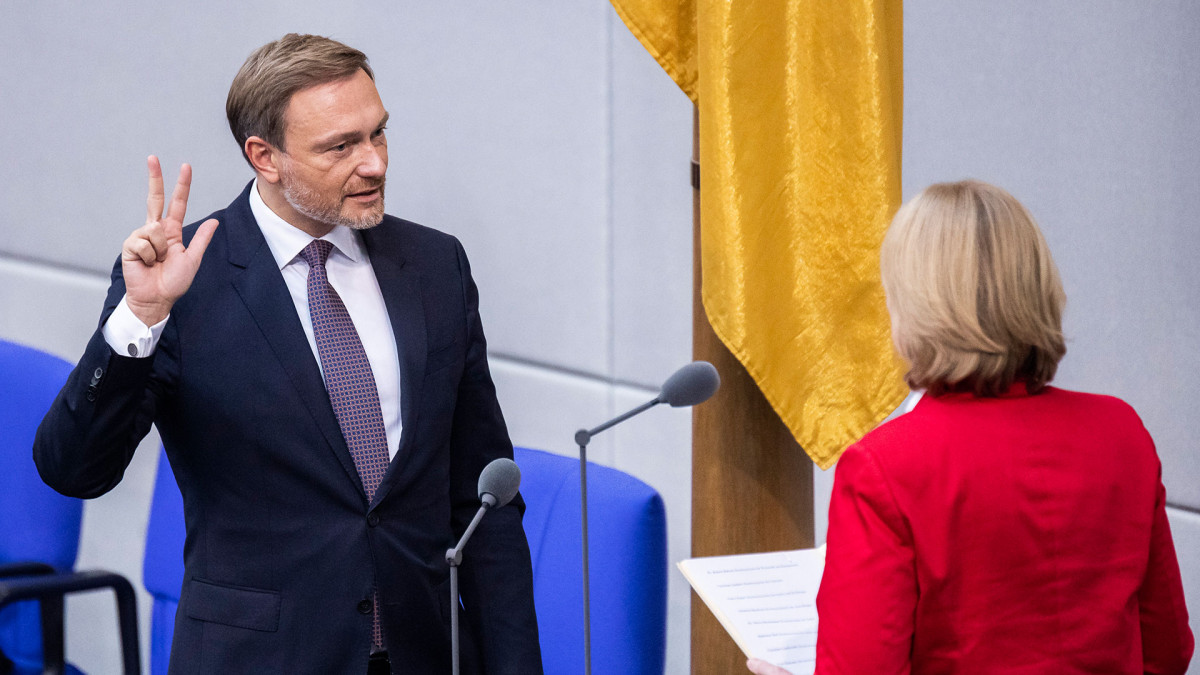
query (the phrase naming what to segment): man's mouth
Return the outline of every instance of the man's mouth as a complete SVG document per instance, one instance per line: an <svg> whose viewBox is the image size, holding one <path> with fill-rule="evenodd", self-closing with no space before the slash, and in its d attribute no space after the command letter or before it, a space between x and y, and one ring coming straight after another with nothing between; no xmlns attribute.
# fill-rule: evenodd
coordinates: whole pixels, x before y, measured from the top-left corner
<svg viewBox="0 0 1200 675"><path fill-rule="evenodd" d="M357 192L347 194L347 197L355 199L357 201L364 201L368 202L373 201L381 195L381 186L375 186L375 187Z"/></svg>

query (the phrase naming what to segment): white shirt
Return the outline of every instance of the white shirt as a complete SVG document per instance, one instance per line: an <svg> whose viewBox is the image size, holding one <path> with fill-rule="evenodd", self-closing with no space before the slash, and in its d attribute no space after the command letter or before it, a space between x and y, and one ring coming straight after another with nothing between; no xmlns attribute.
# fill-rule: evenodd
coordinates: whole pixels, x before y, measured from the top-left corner
<svg viewBox="0 0 1200 675"><path fill-rule="evenodd" d="M338 225L322 238L334 245L326 264L327 278L343 302L354 324L371 366L380 400L390 458L394 458L398 448L402 430L400 411L400 373L397 345L381 291L359 234L350 228ZM251 210L285 281L311 349L323 374L308 306L307 285L308 264L298 255L314 238L280 218L261 200L256 179L249 194ZM106 341L117 354L144 357L152 355L167 320L148 327L134 315L124 297L101 329Z"/></svg>

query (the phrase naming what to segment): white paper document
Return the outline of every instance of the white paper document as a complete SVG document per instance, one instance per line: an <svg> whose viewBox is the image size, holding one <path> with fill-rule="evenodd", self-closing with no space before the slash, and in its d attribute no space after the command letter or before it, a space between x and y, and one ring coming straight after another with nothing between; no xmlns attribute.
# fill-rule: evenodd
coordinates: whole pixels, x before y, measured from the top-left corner
<svg viewBox="0 0 1200 675"><path fill-rule="evenodd" d="M679 568L696 592L747 656L759 658L782 667L797 675L810 674L814 672L818 619L815 601L824 567L825 546L817 548L756 554L694 558L677 563Z"/></svg>

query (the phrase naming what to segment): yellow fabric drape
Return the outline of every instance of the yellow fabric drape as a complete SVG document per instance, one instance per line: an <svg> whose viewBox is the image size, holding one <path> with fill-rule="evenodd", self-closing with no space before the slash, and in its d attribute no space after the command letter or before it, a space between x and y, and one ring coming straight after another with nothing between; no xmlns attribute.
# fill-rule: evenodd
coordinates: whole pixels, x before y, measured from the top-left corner
<svg viewBox="0 0 1200 675"><path fill-rule="evenodd" d="M890 340L889 323L879 278L878 251L889 219L899 204L902 118L902 3L897 0L611 0L622 20L700 109L702 301L716 334L742 363L803 448L822 469L832 465L842 451L899 404L907 392Z"/></svg>

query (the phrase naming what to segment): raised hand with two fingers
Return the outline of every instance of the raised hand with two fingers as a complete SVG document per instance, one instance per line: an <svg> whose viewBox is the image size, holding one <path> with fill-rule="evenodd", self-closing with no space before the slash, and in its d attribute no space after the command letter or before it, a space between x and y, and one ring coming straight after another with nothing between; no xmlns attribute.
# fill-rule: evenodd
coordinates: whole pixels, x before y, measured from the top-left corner
<svg viewBox="0 0 1200 675"><path fill-rule="evenodd" d="M158 157L150 156L147 161L149 178L146 224L131 233L124 243L121 256L127 303L131 311L146 325L151 326L167 318L174 304L189 288L218 223L217 219L210 219L201 224L188 246L184 247L182 232L191 183L191 167L186 163L182 165L169 205L165 205L163 177Z"/></svg>

